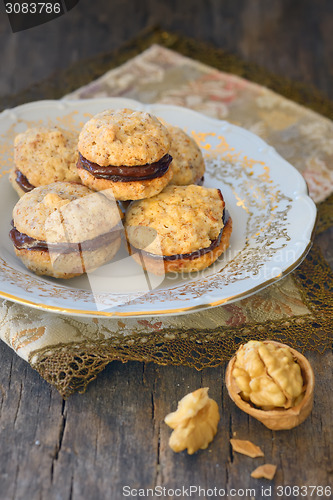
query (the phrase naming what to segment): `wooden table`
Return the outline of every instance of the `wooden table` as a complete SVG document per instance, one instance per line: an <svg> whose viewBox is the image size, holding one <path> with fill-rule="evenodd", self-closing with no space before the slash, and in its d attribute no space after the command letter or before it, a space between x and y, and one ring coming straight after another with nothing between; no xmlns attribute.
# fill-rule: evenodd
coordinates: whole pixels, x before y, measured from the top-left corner
<svg viewBox="0 0 333 500"><path fill-rule="evenodd" d="M290 495L288 489L279 494L278 486L333 486L333 408L331 395L333 383L333 356L331 351L322 355L312 352L306 353L313 366L316 376L315 404L311 416L300 426L289 432L272 432L236 408L229 398L224 385L224 367L197 371L182 367L164 367L134 362L124 364L114 362L91 384L84 395L74 395L66 401L35 372L6 346L0 342L0 500L29 500L119 500L131 489L150 488L160 485L169 490L199 486L205 489L223 489L235 498L319 498L319 491L301 496L302 489ZM256 60L280 73L287 73L296 79L314 82L333 98L330 64L319 64L317 53L327 59L333 50L322 41L332 40L332 10L328 2L319 1L317 10L306 1L297 9L294 2L276 2L260 3L262 11L256 9L253 2L230 2L229 7L219 7L217 2L208 1L209 9L202 10L202 22L195 21L203 39L209 39L209 25L213 24L212 36L217 38L219 18L222 32L224 27L225 46L234 48L250 60ZM165 415L176 408L177 401L190 391L203 386L209 387L211 396L219 405L222 413L217 436L209 448L194 455L174 454L168 446L170 430L163 422ZM232 452L229 443L231 437L249 439L263 448L266 461L279 466L274 482L250 479L250 473L264 459L252 459ZM331 229L316 239L332 264L333 233ZM39 28L31 36L25 35L26 68L33 59L28 47L34 47ZM243 21L237 42L229 20L233 15L237 27ZM82 26L75 23L70 39L79 40ZM207 492L193 493L191 498L208 498L211 492ZM82 1L76 12L88 12L89 6ZM178 29L179 20L174 16L174 26L169 19L166 27ZM257 32L266 33L264 44L258 37ZM8 43L5 58L9 56L12 45ZM170 490L163 498L176 498ZM288 49L288 40L299 44ZM292 3L293 7L288 18L287 6ZM117 27L124 23L124 12ZM52 47L59 56L62 49ZM127 498L140 498L134 493ZM64 23L63 36L68 28ZM186 492L178 498L186 498ZM322 38L318 39L319 27ZM51 22L49 29L55 29ZM279 21L286 24L275 25Z"/></svg>

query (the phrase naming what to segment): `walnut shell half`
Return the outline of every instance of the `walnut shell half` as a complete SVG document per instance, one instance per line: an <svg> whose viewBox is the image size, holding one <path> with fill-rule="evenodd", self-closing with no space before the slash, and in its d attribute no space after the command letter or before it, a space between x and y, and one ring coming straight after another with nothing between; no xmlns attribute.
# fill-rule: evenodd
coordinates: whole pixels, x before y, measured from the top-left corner
<svg viewBox="0 0 333 500"><path fill-rule="evenodd" d="M226 372L225 380L229 395L236 405L243 411L254 417L261 422L268 428L272 430L284 430L291 429L302 423L310 415L313 405L314 381L314 374L311 366L308 360L299 352L284 344L268 340L263 343L271 343L278 347L287 347L291 352L300 367L305 387L305 392L302 401L297 405L287 409L282 408L270 410L263 410L255 407L241 397L239 389L232 374L237 354L229 361Z"/></svg>

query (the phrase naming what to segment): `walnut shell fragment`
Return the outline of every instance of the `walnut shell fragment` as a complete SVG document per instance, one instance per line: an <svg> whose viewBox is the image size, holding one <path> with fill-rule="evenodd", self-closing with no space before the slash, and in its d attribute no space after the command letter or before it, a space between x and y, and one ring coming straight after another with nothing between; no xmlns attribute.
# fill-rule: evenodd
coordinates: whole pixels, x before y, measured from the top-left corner
<svg viewBox="0 0 333 500"><path fill-rule="evenodd" d="M256 478L263 478L271 480L274 478L276 472L277 466L272 464L265 464L258 467L251 473L251 477Z"/></svg>
<svg viewBox="0 0 333 500"><path fill-rule="evenodd" d="M247 440L234 439L230 439L230 442L232 446L233 451L236 452L246 455L252 458L261 457L265 456L264 455L263 451L258 446Z"/></svg>
<svg viewBox="0 0 333 500"><path fill-rule="evenodd" d="M179 401L177 409L175 412L168 414L165 418L165 422L170 428L174 429L169 440L169 445L174 452L179 452L187 449L188 454L192 454L201 449L205 449L213 439L217 431L217 428L220 417L217 403L208 397L208 388L201 388L187 395Z"/></svg>
<svg viewBox="0 0 333 500"><path fill-rule="evenodd" d="M314 376L312 368L308 360L299 352L284 344L267 340L259 344L274 346L283 349L288 349L299 366L303 382L303 390L302 395L294 400L291 407L289 402L283 407L274 407L268 406L264 409L256 406L252 401L248 401L243 398L241 389L237 384L233 374L237 357L237 355L244 346L240 346L234 357L229 361L226 372L225 380L229 395L238 407L261 422L268 428L272 430L284 430L291 429L302 423L308 417L312 410L313 404L314 380ZM257 377L260 382L260 377ZM291 381L293 383L294 377Z"/></svg>

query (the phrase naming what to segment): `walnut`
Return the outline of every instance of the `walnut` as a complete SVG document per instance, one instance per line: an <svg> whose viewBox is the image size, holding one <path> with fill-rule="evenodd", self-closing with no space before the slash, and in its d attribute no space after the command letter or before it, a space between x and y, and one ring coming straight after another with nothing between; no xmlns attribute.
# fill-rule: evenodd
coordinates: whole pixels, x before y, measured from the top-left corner
<svg viewBox="0 0 333 500"><path fill-rule="evenodd" d="M256 478L263 478L271 480L274 478L276 472L277 466L272 464L265 464L258 467L251 473L251 477Z"/></svg>
<svg viewBox="0 0 333 500"><path fill-rule="evenodd" d="M303 381L300 367L294 358L289 348L277 346L271 343L266 343L255 341L250 341L239 349L237 353L233 371L233 376L241 392L241 397L245 400L250 401L255 405L263 409L272 409L276 407L288 408L295 405L295 401L297 401L304 396Z"/></svg>
<svg viewBox="0 0 333 500"><path fill-rule="evenodd" d="M241 346L228 365L226 375L226 382L229 394L239 408L255 417L271 429L289 429L303 422L312 410L313 401L314 376L311 366L304 356L288 346L272 341L259 342L251 341Z"/></svg>
<svg viewBox="0 0 333 500"><path fill-rule="evenodd" d="M201 388L187 395L179 401L178 406L176 411L165 416L165 423L174 430L171 435L169 441L169 445L174 452L179 452L187 449L188 454L192 454L201 449L206 449L215 436L220 417L217 403L208 397L208 388Z"/></svg>
<svg viewBox="0 0 333 500"><path fill-rule="evenodd" d="M248 456L252 458L261 457L265 456L261 449L250 441L246 440L234 439L230 439L230 442L234 451Z"/></svg>

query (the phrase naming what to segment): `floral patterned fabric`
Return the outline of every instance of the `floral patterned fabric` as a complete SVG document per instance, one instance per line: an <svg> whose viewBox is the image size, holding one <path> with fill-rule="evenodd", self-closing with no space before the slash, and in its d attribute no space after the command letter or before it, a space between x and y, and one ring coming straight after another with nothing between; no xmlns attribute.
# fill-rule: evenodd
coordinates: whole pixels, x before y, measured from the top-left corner
<svg viewBox="0 0 333 500"><path fill-rule="evenodd" d="M308 183L310 194L315 202L321 202L333 192L333 123L320 115L281 96L263 87L236 76L218 71L210 67L157 45L155 45L120 67L110 71L97 80L67 96L67 98L86 98L116 96L128 97L146 103L159 102L187 107L215 118L228 121L245 128L260 136L301 172Z"/></svg>
<svg viewBox="0 0 333 500"><path fill-rule="evenodd" d="M215 329L219 327L239 327L249 324L263 323L267 320L275 320L288 319L295 316L306 316L311 315L311 311L303 301L299 290L290 276L265 291L233 304L183 316L132 318L117 319L73 318L28 308L24 306L4 301L0 307L0 336L9 345L24 359L34 361L33 352L42 349L73 342L77 344L83 341L98 341L116 338L120 340L136 333L141 336L146 334L181 328L186 324L186 329Z"/></svg>

